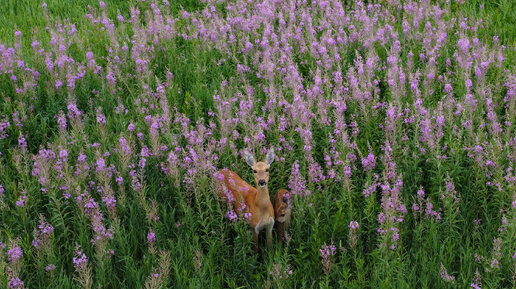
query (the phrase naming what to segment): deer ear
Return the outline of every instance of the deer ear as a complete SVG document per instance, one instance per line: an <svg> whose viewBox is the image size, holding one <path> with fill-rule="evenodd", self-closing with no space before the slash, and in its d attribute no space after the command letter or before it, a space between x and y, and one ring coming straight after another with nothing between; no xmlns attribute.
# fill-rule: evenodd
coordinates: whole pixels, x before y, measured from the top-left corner
<svg viewBox="0 0 516 289"><path fill-rule="evenodd" d="M245 154L245 159L248 165L252 167L254 166L255 160L253 156L254 155L251 155L247 150L243 153Z"/></svg>
<svg viewBox="0 0 516 289"><path fill-rule="evenodd" d="M266 159L267 164L269 165L274 161L275 155L273 147L267 154Z"/></svg>

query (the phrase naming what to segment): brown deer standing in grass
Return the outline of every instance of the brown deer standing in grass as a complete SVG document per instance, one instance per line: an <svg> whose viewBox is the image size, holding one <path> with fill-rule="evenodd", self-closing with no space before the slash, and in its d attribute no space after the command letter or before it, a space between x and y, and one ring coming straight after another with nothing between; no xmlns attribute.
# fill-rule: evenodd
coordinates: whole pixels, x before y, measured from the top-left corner
<svg viewBox="0 0 516 289"><path fill-rule="evenodd" d="M275 200L274 204L277 230L278 236L278 240L282 243L286 236L285 230L286 231L290 225L292 218L292 199L290 193L285 189L281 189L277 191L275 196Z"/></svg>
<svg viewBox="0 0 516 289"><path fill-rule="evenodd" d="M241 215L243 210L250 215L248 218L248 223L253 229L254 251L258 253L258 237L260 232L264 229L266 229L268 247L270 248L272 244L272 231L274 224L274 210L270 199L268 190L269 168L274 159L274 151L272 148L268 153L264 162L256 162L254 158L249 152L245 151L245 160L252 167L257 187L256 189L240 178L236 173L226 169L221 170L217 174L217 179L221 181L222 189L220 193L221 197L228 201L228 198L223 191L231 192L233 198L231 200L235 207L237 213Z"/></svg>

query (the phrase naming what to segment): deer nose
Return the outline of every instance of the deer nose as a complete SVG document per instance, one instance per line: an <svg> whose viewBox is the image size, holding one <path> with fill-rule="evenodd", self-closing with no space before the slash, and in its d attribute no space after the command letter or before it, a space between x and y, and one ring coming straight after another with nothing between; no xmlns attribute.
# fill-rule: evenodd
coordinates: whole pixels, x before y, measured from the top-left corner
<svg viewBox="0 0 516 289"><path fill-rule="evenodd" d="M261 179L263 180L259 180L259 182L258 182L260 186L264 186L266 184L265 180Z"/></svg>

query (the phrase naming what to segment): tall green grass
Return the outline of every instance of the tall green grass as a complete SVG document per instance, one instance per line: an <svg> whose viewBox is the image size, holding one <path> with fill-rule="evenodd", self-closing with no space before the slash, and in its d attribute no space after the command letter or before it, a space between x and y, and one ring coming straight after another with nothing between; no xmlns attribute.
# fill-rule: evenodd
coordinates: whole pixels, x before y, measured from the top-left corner
<svg viewBox="0 0 516 289"><path fill-rule="evenodd" d="M76 104L86 116L84 135L60 139L55 116L66 109L68 94L50 88L38 87L36 100L16 96L6 74L0 78L1 115L11 115L26 103L35 105L27 115L22 132L12 128L9 132L13 137L0 141L0 183L5 187L6 197L0 212L0 242L15 238L24 251L22 279L28 288L77 288L72 260L76 245L80 245L88 257L93 270L95 288L141 288L160 264L166 262L170 267L164 288L468 288L478 264L474 254L490 256L505 205L495 188L486 185L485 173L462 151L462 143L454 144L451 125L446 128L445 139L450 146L447 161L442 161L419 153L418 143L412 140L406 144L409 154L397 149L393 155L403 180L402 196L407 206L417 201L414 193L421 186L429 188L426 192L442 210L443 222L428 221L410 209L400 227L402 247L394 252L379 246L377 214L380 210L380 193L365 199L361 190L372 182L372 175L359 171L353 175L351 189L330 180L307 186L312 192L311 200L295 199L295 218L290 231L291 241L282 246L275 241L272 250L265 249L265 240L261 239L261 253L253 255L251 231L244 222L233 223L224 218L225 208L211 191L211 180L207 175L196 178L196 191L187 193L184 185L176 185L173 179L162 174L158 166L166 158L148 159L143 179L143 190L147 203L130 186L131 178L128 171L122 172L126 183L116 191L118 224L110 219L116 237L108 243L115 253L112 257L95 259L95 248L90 244L91 230L88 219L73 199L64 200L56 177L56 187L41 195L39 183L24 169L32 166L31 156L46 144L64 145L76 141L69 153L74 165L81 148L90 161L98 157L96 152L113 151L130 121L134 119L137 130L146 131L146 125L137 115L135 100L146 91L137 83L125 83L119 93L120 100L113 97L103 82L91 75L75 89ZM175 76L165 95L169 104L192 120L207 124L210 119L209 112L217 109L212 96L221 91L221 80L236 79L232 93L241 88L234 58L218 64L223 55L218 51L205 49L199 41L188 41L178 38L169 42L153 61L153 85L165 80L169 71ZM97 30L85 30L87 5L98 7L98 1L48 1L48 18L43 17L40 1L2 0L0 4L0 42L12 44L15 31L22 31L27 60L31 58L30 47L32 31L39 40L50 21L68 19L78 27L81 46L71 48L74 58L84 60L84 52L91 49L96 56L106 54L105 40ZM516 36L516 4L509 0L484 3L484 9L477 7L483 2L473 0L452 11L458 17L482 18L487 27L479 33L487 41L497 34L513 59ZM385 115L379 114L359 123L358 150L365 153L370 147L375 154L378 174L384 169L380 156L386 135L378 127L385 122ZM304 159L303 140L292 131L289 135L293 150L286 161L274 163L271 168L270 192L287 187L293 162ZM55 229L52 238L53 253L42 257L31 247L32 231L39 223L39 213L44 214ZM487 288L509 288L513 285L514 261L506 257L500 261L502 270L481 271L483 286ZM324 153L330 149L327 137L334 129L313 124L314 156L319 163L324 163ZM229 149L219 158L219 168L227 167L237 172L246 180L252 180L251 171L242 159L233 155ZM110 18L115 18L119 12L128 19L130 6L146 8L149 3L116 0L106 2ZM337 247L337 253L332 259L331 271L326 275L321 265L320 246L331 243ZM448 200L439 201L439 195L444 191L448 177L452 177L462 199L458 205ZM178 16L182 8L192 12L205 6L201 1L171 1L170 10ZM146 237L150 227L157 233L156 248L169 251L170 259L160 259L161 253L150 254ZM353 219L360 224L357 247L353 251L349 246L349 223ZM107 135L103 136L95 120L97 107L101 107L107 119ZM28 150L26 154L18 154L15 149L19 132L27 134ZM455 283L446 283L439 277L441 262L456 279ZM146 212L154 199L160 221L146 221ZM513 255L515 235L506 238L503 257ZM167 145L174 141L172 134L182 134L180 126L173 126L170 133L159 137ZM23 190L29 191L29 205L21 208L14 205ZM10 277L4 271L7 262L0 262L0 286L7 286ZM128 115L116 114L113 109L121 103L129 110ZM267 135L267 141L277 145L281 134ZM148 134L141 144L132 136L136 149L149 142ZM50 262L58 268L49 274L43 270ZM257 92L256 99L267 100L263 92ZM481 226L474 225L473 219L482 218ZM87 145L99 141L99 150ZM44 70L44 63L32 63L39 69ZM351 61L356 56L351 48L348 54ZM262 80L256 79L252 86L260 86ZM111 163L121 167L121 161L115 159ZM306 171L307 162L301 161L302 170ZM359 107L350 107L348 111L358 111ZM108 220L108 213L103 206L104 217ZM311 77L307 63L306 78ZM87 189L87 183L82 183L80 189ZM101 204L99 194L94 197ZM350 121L355 116L345 115Z"/></svg>

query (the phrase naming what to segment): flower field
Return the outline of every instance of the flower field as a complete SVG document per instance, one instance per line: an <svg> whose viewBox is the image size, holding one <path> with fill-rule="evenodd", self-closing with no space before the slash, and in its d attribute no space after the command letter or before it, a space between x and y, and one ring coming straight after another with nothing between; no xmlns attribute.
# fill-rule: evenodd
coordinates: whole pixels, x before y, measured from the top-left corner
<svg viewBox="0 0 516 289"><path fill-rule="evenodd" d="M495 4L476 0L422 1L256 0L210 0L56 1L4 0L0 5L0 56L0 288L516 288L516 2L500 0ZM255 187L253 171L245 161L246 149L260 161L273 149L275 153L268 184L271 201L278 189L289 189L293 219L283 243L278 241L275 229L272 247L267 249L265 237L260 236L258 254L253 253L253 236L245 214L238 214L219 197L215 182L219 170L227 168Z"/></svg>

